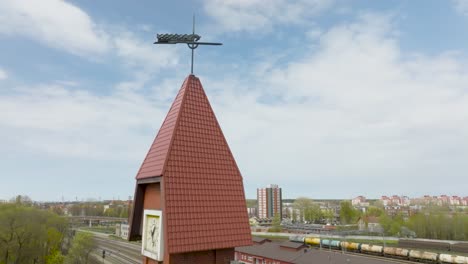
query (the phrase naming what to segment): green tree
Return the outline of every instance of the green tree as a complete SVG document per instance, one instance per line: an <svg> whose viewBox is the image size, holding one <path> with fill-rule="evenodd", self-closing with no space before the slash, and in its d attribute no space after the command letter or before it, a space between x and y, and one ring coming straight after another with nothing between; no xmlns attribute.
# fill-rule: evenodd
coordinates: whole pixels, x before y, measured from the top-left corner
<svg viewBox="0 0 468 264"><path fill-rule="evenodd" d="M381 208L374 206L370 206L367 208L366 215L369 216L380 217L383 213L384 215L384 210Z"/></svg>
<svg viewBox="0 0 468 264"><path fill-rule="evenodd" d="M46 258L55 250L59 249L67 229L67 224L66 220L48 211L40 210L36 208L22 205L20 202L14 204L0 205L0 263L25 263L31 260L37 259L40 263L44 263Z"/></svg>
<svg viewBox="0 0 468 264"><path fill-rule="evenodd" d="M51 253L46 259L45 263L48 264L63 264L65 259L63 255L62 255L60 251L56 250L52 252Z"/></svg>
<svg viewBox="0 0 468 264"><path fill-rule="evenodd" d="M323 218L328 222L330 222L334 220L335 216L334 212L332 212L334 211L330 209L328 210L322 211Z"/></svg>
<svg viewBox="0 0 468 264"><path fill-rule="evenodd" d="M88 233L78 232L72 242L72 245L65 259L65 264L87 264L89 261L91 252L95 249L95 242L91 234Z"/></svg>
<svg viewBox="0 0 468 264"><path fill-rule="evenodd" d="M281 219L279 214L275 214L275 215L272 221L272 227L267 231L272 232L281 232L282 230L281 223Z"/></svg>
<svg viewBox="0 0 468 264"><path fill-rule="evenodd" d="M468 240L468 215L461 213L447 211L446 207L439 207L433 206L427 208L419 213L411 216L407 224L409 228L415 232L417 236L421 238L453 240Z"/></svg>
<svg viewBox="0 0 468 264"><path fill-rule="evenodd" d="M255 199L246 199L246 204L248 208L252 208L257 207L257 200Z"/></svg>
<svg viewBox="0 0 468 264"><path fill-rule="evenodd" d="M315 204L312 204L310 207L305 210L305 220L312 223L317 221L323 218L323 214L321 210L319 205Z"/></svg>
<svg viewBox="0 0 468 264"><path fill-rule="evenodd" d="M360 215L360 213L358 210L354 209L350 201L345 200L340 203L340 220L342 224L351 224L356 222Z"/></svg>

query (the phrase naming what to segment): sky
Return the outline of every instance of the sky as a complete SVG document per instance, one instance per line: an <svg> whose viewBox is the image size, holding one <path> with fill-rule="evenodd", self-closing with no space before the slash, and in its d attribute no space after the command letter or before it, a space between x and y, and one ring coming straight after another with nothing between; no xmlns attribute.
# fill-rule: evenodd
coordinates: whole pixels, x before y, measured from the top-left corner
<svg viewBox="0 0 468 264"><path fill-rule="evenodd" d="M153 45L157 33L191 33L192 15L196 13L196 32L202 36L201 40L223 42L223 46L197 48L195 56L195 75L199 76L242 174L247 198L256 198L256 189L274 183L283 188L283 198L308 197L318 199L333 198L348 199L361 195L371 198L394 194L415 197L442 194L468 196L468 0L443 1L429 0L410 1L286 0L110 1L0 0L0 200L23 194L40 201L125 199L134 194L135 176L183 80L190 72L190 50L185 46Z"/></svg>

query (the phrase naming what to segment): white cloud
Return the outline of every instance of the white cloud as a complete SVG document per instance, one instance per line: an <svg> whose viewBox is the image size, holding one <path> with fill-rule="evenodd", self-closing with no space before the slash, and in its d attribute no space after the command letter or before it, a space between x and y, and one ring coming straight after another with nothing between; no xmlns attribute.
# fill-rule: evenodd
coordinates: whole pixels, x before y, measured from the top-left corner
<svg viewBox="0 0 468 264"><path fill-rule="evenodd" d="M453 0L453 3L455 7L456 11L463 15L467 15L468 17L468 0Z"/></svg>
<svg viewBox="0 0 468 264"><path fill-rule="evenodd" d="M56 84L49 84L32 87L17 89L12 94L0 96L0 134L12 140L7 145L25 148L26 150L50 154L63 157L77 157L90 159L131 160L142 158L147 147L145 143L150 142L158 125L167 109L160 110L143 96L127 90L118 90L109 96L100 96L75 87L71 88ZM129 145L127 140L134 142ZM153 121L148 123L148 117ZM25 138L24 131L28 131Z"/></svg>
<svg viewBox="0 0 468 264"><path fill-rule="evenodd" d="M173 47L161 47L155 48L150 41L143 41L129 30L116 26L106 26L95 23L88 14L77 6L62 0L29 1L25 0L9 0L0 2L0 34L11 36L17 35L24 36L54 48L62 50L76 55L85 56L94 60L110 54L122 59L124 65L134 69L140 74L143 69L147 72L173 66L178 63L178 54Z"/></svg>
<svg viewBox="0 0 468 264"><path fill-rule="evenodd" d="M144 42L126 30L116 35L113 39L114 46L115 46L117 55L123 59L124 63L133 68L140 68L152 70L156 69L172 67L178 64L179 57L178 48L171 46L160 46L156 47L149 42Z"/></svg>
<svg viewBox="0 0 468 264"><path fill-rule="evenodd" d="M74 54L84 55L101 54L105 52L109 49L108 37L92 20L86 13L79 8L69 3L59 0L27 1L29 0L7 0L0 2L0 33L8 35L22 35L59 49L65 50Z"/></svg>
<svg viewBox="0 0 468 264"><path fill-rule="evenodd" d="M6 72L0 68L0 80L3 80L8 78L8 76Z"/></svg>
<svg viewBox="0 0 468 264"><path fill-rule="evenodd" d="M279 24L294 24L303 22L308 18L312 17L331 6L332 0L301 0L297 1L281 0L244 0L240 1L232 0L204 0L204 8L205 12L214 19L224 31L248 31L250 32L262 30L270 30L275 26Z"/></svg>
<svg viewBox="0 0 468 264"><path fill-rule="evenodd" d="M414 194L446 192L461 194L468 186L464 184L457 188L451 182L465 182L468 141L468 67L458 54L451 53L428 56L421 54L405 54L400 49L398 40L389 17L367 14L352 24L337 25L321 35L318 46L311 47L302 59L291 61L285 65L272 65L248 80L239 79L231 82L211 80L204 87L220 86L227 90L213 98L218 116L243 172L246 182L256 187L271 183L278 183L301 195L315 196L318 191L321 196L336 197L343 193L365 194L376 197L385 189ZM311 186L329 184L342 182L329 191L310 190ZM259 103L263 97L270 97L269 103Z"/></svg>
<svg viewBox="0 0 468 264"><path fill-rule="evenodd" d="M325 197L344 197L361 194L376 197L385 189L402 194L445 193L462 192L467 189L465 180L468 155L468 67L459 54L447 53L431 56L420 54L406 54L401 51L390 16L364 14L354 23L337 25L328 30L312 35L318 40L299 58L282 64L259 61L251 76L236 76L235 71L215 72L201 79L243 174L248 196L252 197L254 188L270 183L278 183L283 186L286 198L301 195ZM149 92L133 88L145 86L147 75L141 74L133 81L122 83L110 95L98 95L80 89L79 84L70 90L60 83L37 86L0 96L0 136L11 139L7 145L20 146L24 149L64 156L118 160L141 160L168 110L170 102L182 82L180 78L159 80L159 85ZM122 35L115 45L119 47L118 57L128 58L129 68L142 63L152 51L142 47L135 37ZM159 60L168 66L173 63L171 56L156 55L148 57L150 61ZM332 184L334 188L315 188Z"/></svg>

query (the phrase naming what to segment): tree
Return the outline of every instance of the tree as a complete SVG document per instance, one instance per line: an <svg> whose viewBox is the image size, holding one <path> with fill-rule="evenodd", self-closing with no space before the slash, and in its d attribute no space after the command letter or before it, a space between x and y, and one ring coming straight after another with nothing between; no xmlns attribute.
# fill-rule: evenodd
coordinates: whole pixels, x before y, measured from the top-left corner
<svg viewBox="0 0 468 264"><path fill-rule="evenodd" d="M294 201L293 205L293 209L298 210L299 212L300 218L302 221L313 222L317 222L323 218L324 218L324 215L320 208L320 206L312 201L312 199L304 197L299 197Z"/></svg>
<svg viewBox="0 0 468 264"><path fill-rule="evenodd" d="M312 223L319 221L323 216L323 214L321 210L319 205L315 204L312 204L310 207L305 210L305 220Z"/></svg>
<svg viewBox="0 0 468 264"><path fill-rule="evenodd" d="M95 247L95 242L91 234L88 233L78 232L72 242L72 245L65 259L65 264L87 264L89 260L91 252Z"/></svg>
<svg viewBox="0 0 468 264"><path fill-rule="evenodd" d="M311 208L313 204L311 199L306 197L300 197L296 199L293 204L293 209L295 209L299 211L299 216L302 221L306 221L306 212Z"/></svg>
<svg viewBox="0 0 468 264"><path fill-rule="evenodd" d="M423 211L410 217L407 224L409 228L415 232L418 237L422 238L452 240L468 240L468 215L461 213L451 213L446 211L445 208L439 208L433 207L431 208L427 208Z"/></svg>
<svg viewBox="0 0 468 264"><path fill-rule="evenodd" d="M358 210L354 209L350 201L342 201L340 204L340 220L342 224L350 224L355 222L360 215L360 213Z"/></svg>
<svg viewBox="0 0 468 264"><path fill-rule="evenodd" d="M59 250L67 229L67 221L53 213L35 208L15 203L15 204L0 205L0 263L26 263L30 260L36 259L42 264L45 260L54 250Z"/></svg>
<svg viewBox="0 0 468 264"><path fill-rule="evenodd" d="M334 210L326 210L322 212L322 215L325 220L329 223L333 221L335 217L335 215L333 211Z"/></svg>
<svg viewBox="0 0 468 264"><path fill-rule="evenodd" d="M10 202L15 203L18 205L30 205L32 204L32 200L29 196L25 195L18 195L10 199Z"/></svg>
<svg viewBox="0 0 468 264"><path fill-rule="evenodd" d="M378 207L374 206L369 206L366 212L366 215L369 216L380 217L383 213L384 215L384 210Z"/></svg>
<svg viewBox="0 0 468 264"><path fill-rule="evenodd" d="M272 227L267 231L272 232L280 232L282 231L281 222L280 214L275 214L275 215L272 221Z"/></svg>
<svg viewBox="0 0 468 264"><path fill-rule="evenodd" d="M45 263L48 264L63 264L65 259L63 255L62 255L60 251L56 250L55 250L47 257Z"/></svg>
<svg viewBox="0 0 468 264"><path fill-rule="evenodd" d="M257 207L257 200L255 199L246 199L246 204L248 208L252 208Z"/></svg>

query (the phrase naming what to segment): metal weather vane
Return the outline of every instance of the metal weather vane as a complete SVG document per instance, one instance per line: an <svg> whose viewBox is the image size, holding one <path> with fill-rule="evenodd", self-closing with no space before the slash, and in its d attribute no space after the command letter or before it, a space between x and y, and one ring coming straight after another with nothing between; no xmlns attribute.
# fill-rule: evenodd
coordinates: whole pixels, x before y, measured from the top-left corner
<svg viewBox="0 0 468 264"><path fill-rule="evenodd" d="M199 42L202 36L195 34L195 16L193 16L193 29L192 34L157 34L157 41L153 44L186 44L191 50L191 74L193 74L194 54L194 50L200 45L212 45L216 46L218 45L222 45L222 43L208 42Z"/></svg>

